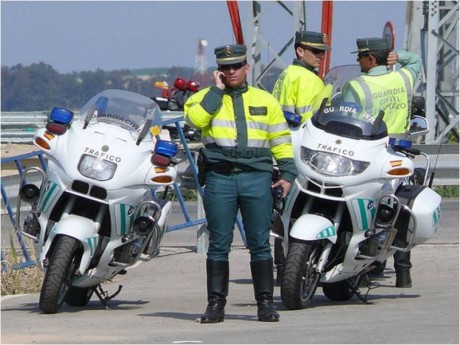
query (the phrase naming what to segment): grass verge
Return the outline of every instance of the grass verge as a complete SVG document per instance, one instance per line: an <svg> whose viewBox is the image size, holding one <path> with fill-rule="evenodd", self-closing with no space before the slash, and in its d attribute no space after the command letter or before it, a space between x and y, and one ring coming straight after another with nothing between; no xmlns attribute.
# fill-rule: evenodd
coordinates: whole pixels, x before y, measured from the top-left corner
<svg viewBox="0 0 460 345"><path fill-rule="evenodd" d="M11 236L11 250L3 250L4 260L3 264L6 264L7 269L3 272L1 272L1 296L10 295L21 294L36 293L40 291L44 275L40 268L35 265L18 269L14 268L23 261L23 256L14 248Z"/></svg>

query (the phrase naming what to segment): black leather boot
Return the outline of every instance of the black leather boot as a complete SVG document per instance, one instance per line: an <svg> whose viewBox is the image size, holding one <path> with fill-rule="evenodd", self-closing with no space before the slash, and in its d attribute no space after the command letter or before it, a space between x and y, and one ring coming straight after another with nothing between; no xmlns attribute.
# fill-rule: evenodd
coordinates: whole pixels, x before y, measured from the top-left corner
<svg viewBox="0 0 460 345"><path fill-rule="evenodd" d="M205 313L200 319L200 323L216 323L224 321L224 310L226 303L226 298L228 294L229 270L229 261L215 261L207 259L206 263L207 275L207 284L208 304Z"/></svg>
<svg viewBox="0 0 460 345"><path fill-rule="evenodd" d="M251 270L256 302L257 300L257 315L259 321L268 322L279 322L279 314L277 313L273 304L273 291L274 287L273 280L273 259L268 259L259 261L251 262Z"/></svg>
<svg viewBox="0 0 460 345"><path fill-rule="evenodd" d="M410 259L411 255L410 251L406 252L398 251L394 254L394 266L396 274L396 280L395 287L402 288L408 288L412 287L411 277L410 274L410 270L412 266Z"/></svg>
<svg viewBox="0 0 460 345"><path fill-rule="evenodd" d="M396 251L393 256L394 262L394 267L396 274L396 280L395 287L402 288L408 288L412 287L412 284L410 274L410 270L412 266L411 261L411 251ZM400 217L399 215L394 227L398 229L394 242L394 246L403 248L407 246L406 240L408 228L409 218L404 216L407 211L401 210Z"/></svg>
<svg viewBox="0 0 460 345"><path fill-rule="evenodd" d="M411 278L410 273L410 269L400 269L396 270L396 282L395 286L399 288L411 288L412 286Z"/></svg>

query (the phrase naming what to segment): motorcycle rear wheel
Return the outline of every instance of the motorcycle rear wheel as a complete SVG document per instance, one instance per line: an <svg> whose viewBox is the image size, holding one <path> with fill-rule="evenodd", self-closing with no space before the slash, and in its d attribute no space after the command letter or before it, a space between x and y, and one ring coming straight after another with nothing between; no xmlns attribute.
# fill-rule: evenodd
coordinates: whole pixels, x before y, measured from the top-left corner
<svg viewBox="0 0 460 345"><path fill-rule="evenodd" d="M70 287L81 259L81 246L78 240L68 236L60 236L51 254L48 267L44 279L40 294L39 305L40 309L46 314L52 314L57 312L59 308L64 302L65 296Z"/></svg>
<svg viewBox="0 0 460 345"><path fill-rule="evenodd" d="M283 305L287 308L292 310L303 309L311 302L319 282L320 274L316 272L316 268L320 255L319 249L310 242L302 241L304 242L291 242L288 253L286 258L280 292Z"/></svg>

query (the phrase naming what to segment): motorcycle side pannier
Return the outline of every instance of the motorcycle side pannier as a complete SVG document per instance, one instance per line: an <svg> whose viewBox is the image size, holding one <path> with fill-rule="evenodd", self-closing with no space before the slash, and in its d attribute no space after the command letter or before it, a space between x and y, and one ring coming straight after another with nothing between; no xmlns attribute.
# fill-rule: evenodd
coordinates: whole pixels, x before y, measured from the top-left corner
<svg viewBox="0 0 460 345"><path fill-rule="evenodd" d="M397 190L396 195L399 199L402 205L406 205L410 211L402 207L395 225L398 230L398 237L404 236L406 245L411 247L425 242L434 236L438 228L440 212L441 197L434 191L426 186L418 185L403 185ZM412 236L413 240L409 243ZM415 216L415 225L413 219Z"/></svg>

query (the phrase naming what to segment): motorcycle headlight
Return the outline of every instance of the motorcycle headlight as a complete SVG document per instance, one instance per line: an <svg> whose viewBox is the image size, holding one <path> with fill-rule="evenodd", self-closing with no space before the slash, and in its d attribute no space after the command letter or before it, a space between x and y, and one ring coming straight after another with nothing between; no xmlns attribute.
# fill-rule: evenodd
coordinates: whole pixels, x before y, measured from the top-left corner
<svg viewBox="0 0 460 345"><path fill-rule="evenodd" d="M368 167L370 163L351 159L350 158L331 153L312 150L302 146L301 151L302 160L309 165L315 170L324 175L337 176L342 176L357 175L363 172Z"/></svg>
<svg viewBox="0 0 460 345"><path fill-rule="evenodd" d="M96 180L101 181L105 181L111 179L115 173L117 168L117 164L113 162L109 161L96 157L88 155L82 155L78 167L79 172L84 176Z"/></svg>

